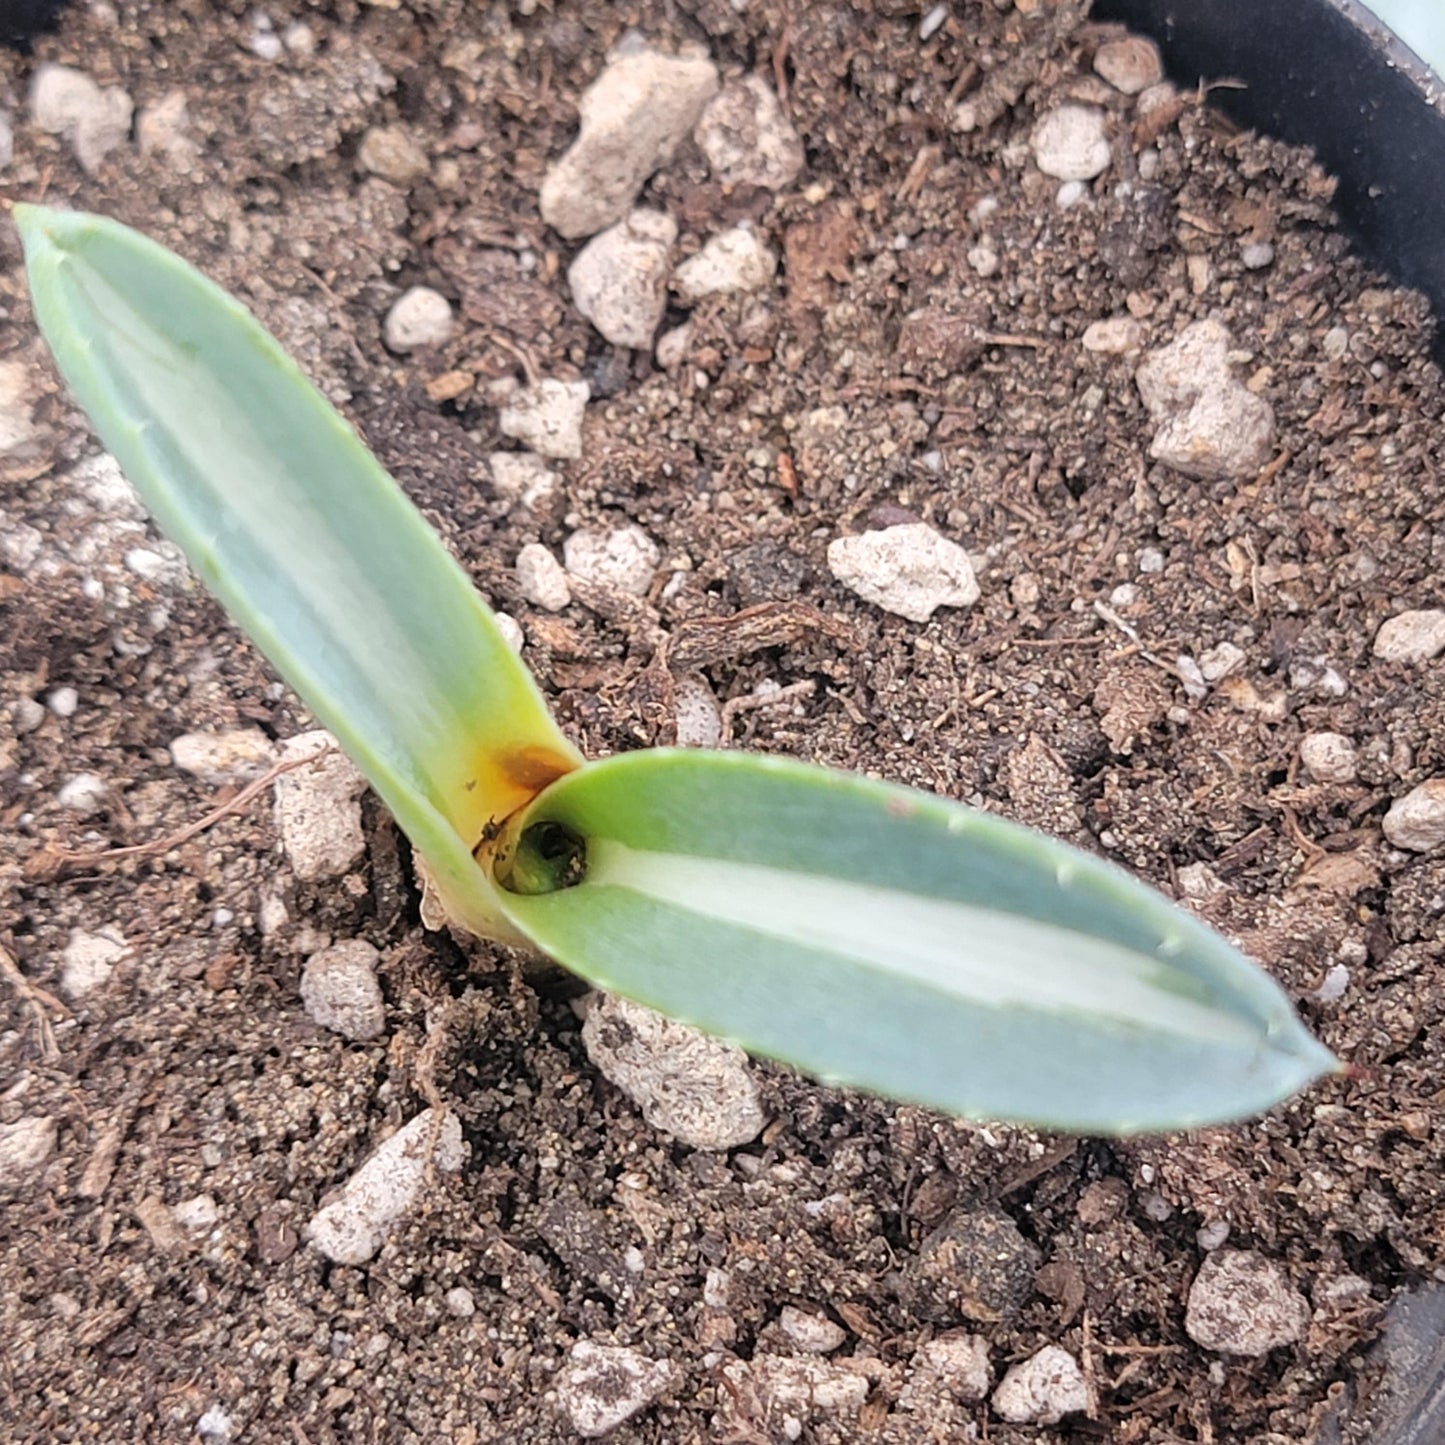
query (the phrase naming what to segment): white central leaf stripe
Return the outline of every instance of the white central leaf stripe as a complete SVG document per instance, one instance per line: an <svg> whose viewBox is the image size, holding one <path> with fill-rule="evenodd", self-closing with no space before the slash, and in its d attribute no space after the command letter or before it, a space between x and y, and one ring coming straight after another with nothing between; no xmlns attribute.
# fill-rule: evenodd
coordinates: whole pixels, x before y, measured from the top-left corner
<svg viewBox="0 0 1445 1445"><path fill-rule="evenodd" d="M588 886L623 888L685 911L898 974L984 1007L1021 1007L1048 1013L1076 1013L1129 1030L1142 1029L1248 1050L1258 1039L1258 1028L1246 1019L1197 997L1200 987L1165 963L1112 942L1014 914L843 880L738 862L638 850L611 839L595 838L589 843Z"/></svg>

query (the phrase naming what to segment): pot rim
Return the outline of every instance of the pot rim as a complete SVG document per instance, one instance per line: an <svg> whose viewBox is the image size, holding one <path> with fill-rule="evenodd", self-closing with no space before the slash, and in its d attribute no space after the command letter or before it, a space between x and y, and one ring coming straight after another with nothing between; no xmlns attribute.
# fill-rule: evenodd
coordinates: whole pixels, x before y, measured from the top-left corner
<svg viewBox="0 0 1445 1445"><path fill-rule="evenodd" d="M1434 107L1445 115L1445 80L1379 16L1362 0L1328 0L1384 53L1389 63L1411 79Z"/></svg>
<svg viewBox="0 0 1445 1445"><path fill-rule="evenodd" d="M1363 255L1400 284L1424 292L1437 319L1445 315L1445 82L1359 0L1094 0L1093 19L1122 22L1157 41L1171 77L1184 86L1231 77L1243 88L1219 88L1210 100L1243 126L1313 149L1323 168L1338 179L1335 209ZM1445 366L1445 328L1437 327L1433 354Z"/></svg>

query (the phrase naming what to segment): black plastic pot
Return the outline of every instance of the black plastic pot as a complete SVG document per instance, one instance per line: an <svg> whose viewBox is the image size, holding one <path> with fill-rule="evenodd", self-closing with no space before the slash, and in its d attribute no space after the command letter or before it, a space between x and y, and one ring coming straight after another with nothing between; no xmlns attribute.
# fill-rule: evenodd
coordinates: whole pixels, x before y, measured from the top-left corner
<svg viewBox="0 0 1445 1445"><path fill-rule="evenodd" d="M1336 206L1363 253L1394 278L1427 294L1437 319L1435 357L1445 361L1445 187L1445 84L1356 0L1095 0L1094 19L1123 21L1159 42L1171 78L1183 85L1228 78L1244 86L1214 90L1209 99L1243 125L1314 149L1325 168L1339 178ZM1336 1417L1322 1422L1319 1441L1339 1440L1346 1419L1375 1445L1436 1445L1445 1440L1445 1288L1428 1284L1395 1300L1371 1363L1379 1382L1365 1406L1346 1395Z"/></svg>
<svg viewBox="0 0 1445 1445"><path fill-rule="evenodd" d="M65 0L0 0L0 42L27 50L35 36L50 28L55 23Z"/></svg>
<svg viewBox="0 0 1445 1445"><path fill-rule="evenodd" d="M1122 21L1158 40L1172 79L1184 85L1227 78L1243 82L1243 88L1214 90L1209 100L1241 123L1286 140L1312 146L1326 169L1338 177L1337 207L1363 253L1394 278L1427 294L1437 318L1445 316L1445 84L1356 0L1095 0L1094 18ZM1445 362L1445 335L1437 324L1436 358Z"/></svg>

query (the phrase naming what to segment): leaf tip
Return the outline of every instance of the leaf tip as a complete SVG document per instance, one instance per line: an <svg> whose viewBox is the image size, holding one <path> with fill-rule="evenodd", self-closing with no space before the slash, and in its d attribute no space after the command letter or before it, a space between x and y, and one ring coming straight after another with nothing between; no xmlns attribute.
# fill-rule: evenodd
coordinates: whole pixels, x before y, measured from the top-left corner
<svg viewBox="0 0 1445 1445"><path fill-rule="evenodd" d="M10 205L10 213L20 235L27 260L32 263L38 256L51 255L62 261L75 251L77 243L107 223L103 218L86 212L18 201Z"/></svg>
<svg viewBox="0 0 1445 1445"><path fill-rule="evenodd" d="M59 224L66 213L51 207L25 202L15 202L9 210L20 237L26 262L33 283L37 273L37 266L59 267L66 261L69 249L59 231Z"/></svg>
<svg viewBox="0 0 1445 1445"><path fill-rule="evenodd" d="M56 212L51 208L28 202L16 202L10 204L10 214L28 249L36 241L48 238L47 224Z"/></svg>

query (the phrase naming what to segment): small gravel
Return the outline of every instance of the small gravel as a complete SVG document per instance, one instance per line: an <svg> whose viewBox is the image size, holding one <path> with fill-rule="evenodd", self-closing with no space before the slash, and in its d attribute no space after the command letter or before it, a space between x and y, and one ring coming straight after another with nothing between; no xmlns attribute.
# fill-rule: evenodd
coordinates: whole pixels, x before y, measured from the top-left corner
<svg viewBox="0 0 1445 1445"><path fill-rule="evenodd" d="M1089 1411L1092 1402L1090 1391L1077 1359L1065 1349L1050 1345L1009 1369L993 1395L992 1402L994 1412L1009 1423L1047 1425L1056 1424L1067 1415Z"/></svg>
<svg viewBox="0 0 1445 1445"><path fill-rule="evenodd" d="M426 154L406 126L374 126L366 132L358 148L357 159L364 170L398 186L407 186L428 174L429 162Z"/></svg>
<svg viewBox="0 0 1445 1445"><path fill-rule="evenodd" d="M214 1228L221 1220L221 1212L215 1199L210 1194L200 1194L178 1202L170 1208L174 1223L184 1231L194 1234L203 1234Z"/></svg>
<svg viewBox="0 0 1445 1445"><path fill-rule="evenodd" d="M90 816L101 812L106 806L110 790L105 780L95 773L81 773L71 777L59 789L56 796L60 805L83 816Z"/></svg>
<svg viewBox="0 0 1445 1445"><path fill-rule="evenodd" d="M1132 317L1122 316L1093 322L1083 333L1081 344L1086 351L1107 355L1123 355L1138 350L1143 345L1144 333L1142 325Z"/></svg>
<svg viewBox="0 0 1445 1445"><path fill-rule="evenodd" d="M12 1191L39 1182L38 1176L57 1148L58 1130L55 1119L48 1116L23 1116L10 1123L0 1123L0 1191Z"/></svg>
<svg viewBox="0 0 1445 1445"><path fill-rule="evenodd" d="M63 719L68 719L74 716L79 706L79 697L76 689L69 686L62 686L51 691L46 698L46 705L49 711L57 717Z"/></svg>
<svg viewBox="0 0 1445 1445"><path fill-rule="evenodd" d="M1199 658L1200 673L1207 683L1216 683L1240 671L1247 662L1247 654L1233 642L1223 641L1204 651Z"/></svg>
<svg viewBox="0 0 1445 1445"><path fill-rule="evenodd" d="M1230 1236L1231 1228L1227 1220L1211 1220L1202 1225L1196 1232L1196 1242L1201 1251L1209 1253L1223 1246Z"/></svg>
<svg viewBox="0 0 1445 1445"><path fill-rule="evenodd" d="M566 572L551 551L541 543L528 543L521 548L515 566L518 587L526 600L548 611L555 612L561 611L570 605L572 598Z"/></svg>
<svg viewBox="0 0 1445 1445"><path fill-rule="evenodd" d="M1373 654L1384 661L1410 663L1430 661L1445 651L1445 610L1429 609L1402 612L1383 623L1376 634L1373 645Z"/></svg>
<svg viewBox="0 0 1445 1445"><path fill-rule="evenodd" d="M62 956L61 989L72 1001L80 1001L104 988L118 963L128 955L129 948L122 934L114 926L104 925L93 932L78 928L72 929Z"/></svg>
<svg viewBox="0 0 1445 1445"><path fill-rule="evenodd" d="M14 701L11 707L11 724L17 737L37 730L46 721L47 711L44 705L33 698L22 696Z"/></svg>
<svg viewBox="0 0 1445 1445"><path fill-rule="evenodd" d="M179 550L167 542L161 541L154 547L140 547L128 549L123 556L126 568L146 582L154 586L174 589L184 585L189 574L187 563Z"/></svg>
<svg viewBox="0 0 1445 1445"><path fill-rule="evenodd" d="M933 6L923 17L919 23L918 32L919 41L925 42L932 38L948 19L950 14L949 6L944 3L938 3Z"/></svg>
<svg viewBox="0 0 1445 1445"><path fill-rule="evenodd" d="M1185 1332L1202 1348L1229 1355L1259 1357L1301 1338L1310 1317L1309 1306L1278 1264L1253 1251L1217 1249L1202 1264L1189 1291L1185 1320Z"/></svg>
<svg viewBox="0 0 1445 1445"><path fill-rule="evenodd" d="M1428 780L1393 802L1383 821L1384 836L1395 847L1415 852L1429 852L1445 843L1445 776Z"/></svg>
<svg viewBox="0 0 1445 1445"><path fill-rule="evenodd" d="M693 671L674 676L673 709L676 721L675 745L686 747L716 748L721 743L723 729L723 715L716 697L706 678L701 673Z"/></svg>
<svg viewBox="0 0 1445 1445"><path fill-rule="evenodd" d="M645 596L650 589L661 557L657 544L638 526L630 525L605 532L578 530L565 539L563 547L564 562L568 573L580 579L634 596Z"/></svg>
<svg viewBox="0 0 1445 1445"><path fill-rule="evenodd" d="M757 1353L750 1362L733 1361L723 1366L723 1374L733 1383L742 1399L750 1399L750 1392L766 1405L804 1420L812 1416L853 1416L863 1407L870 1389L868 1377L850 1361L833 1361L814 1355L791 1356Z"/></svg>
<svg viewBox="0 0 1445 1445"><path fill-rule="evenodd" d="M158 156L164 159L174 171L187 175L195 168L202 153L202 147L190 134L191 121L187 93L181 89L176 89L142 107L136 116L136 134L138 149L143 157Z"/></svg>
<svg viewBox="0 0 1445 1445"><path fill-rule="evenodd" d="M448 1290L443 1297L443 1301L449 1313L460 1319L470 1319L476 1314L476 1305L473 1293L467 1288L459 1286Z"/></svg>
<svg viewBox="0 0 1445 1445"><path fill-rule="evenodd" d="M1211 319L1190 324L1173 342L1151 353L1136 371L1136 384L1157 428L1149 454L1186 476L1201 480L1248 479L1257 473L1273 453L1275 434L1274 411L1266 400L1250 391L1233 376L1228 358L1233 342L1221 323Z"/></svg>
<svg viewBox="0 0 1445 1445"><path fill-rule="evenodd" d="M355 939L336 943L313 954L308 958L300 979L300 995L308 1016L318 1025L354 1041L366 1041L380 1036L386 1029L385 1005L375 971L381 958L374 946L363 940Z"/></svg>
<svg viewBox="0 0 1445 1445"><path fill-rule="evenodd" d="M1151 40L1138 36L1129 36L1104 43L1095 54L1094 70L1117 90L1127 95L1137 95L1163 80L1163 64L1158 48Z"/></svg>
<svg viewBox="0 0 1445 1445"><path fill-rule="evenodd" d="M1308 734L1301 740L1299 751L1301 762L1312 777L1323 783L1347 784L1355 780L1357 773L1357 750L1352 740L1336 732L1321 731Z"/></svg>
<svg viewBox="0 0 1445 1445"><path fill-rule="evenodd" d="M775 274L778 262L776 254L760 239L750 226L740 225L711 238L699 252L679 265L673 277L673 287L683 305L693 305L707 296L753 291L765 287Z"/></svg>
<svg viewBox="0 0 1445 1445"><path fill-rule="evenodd" d="M32 119L41 129L66 139L85 172L95 175L107 155L128 140L134 106L129 94L118 88L103 89L88 75L80 70L47 62L38 67L32 78L29 100Z"/></svg>
<svg viewBox="0 0 1445 1445"><path fill-rule="evenodd" d="M388 310L383 327L383 338L389 350L404 354L415 350L442 345L450 338L454 328L454 317L450 303L438 292L426 286L413 286L401 295Z"/></svg>
<svg viewBox="0 0 1445 1445"><path fill-rule="evenodd" d="M1000 271L1001 262L998 252L990 245L981 243L967 250L966 259L969 265L981 279L990 279Z"/></svg>
<svg viewBox="0 0 1445 1445"><path fill-rule="evenodd" d="M235 1420L227 1410L218 1404L210 1407L198 1418L194 1426L195 1434L207 1445L228 1445L233 1438Z"/></svg>
<svg viewBox="0 0 1445 1445"><path fill-rule="evenodd" d="M563 1411L577 1435L590 1439L607 1435L645 1409L667 1388L673 1373L667 1361L655 1361L628 1347L595 1343L584 1338L572 1347L557 1394Z"/></svg>
<svg viewBox="0 0 1445 1445"><path fill-rule="evenodd" d="M1085 181L1095 178L1108 168L1112 158L1107 132L1106 112L1095 106L1075 103L1064 103L1040 119L1031 135L1031 144L1036 164L1043 173L1063 181Z"/></svg>
<svg viewBox="0 0 1445 1445"><path fill-rule="evenodd" d="M281 761L313 757L330 747L333 751L324 759L278 776L274 785L275 812L284 850L297 878L308 881L344 876L366 850L359 799L366 786L365 779L328 732L319 729L294 736L280 745Z"/></svg>
<svg viewBox="0 0 1445 1445"><path fill-rule="evenodd" d="M776 191L790 186L800 173L806 160L803 145L772 89L760 76L752 75L728 83L706 106L693 135L716 179L728 186L757 186Z"/></svg>
<svg viewBox="0 0 1445 1445"><path fill-rule="evenodd" d="M786 1304L780 1312L778 1323L781 1333L800 1351L812 1354L826 1354L840 1347L848 1337L845 1329L827 1316Z"/></svg>
<svg viewBox="0 0 1445 1445"><path fill-rule="evenodd" d="M828 567L835 579L868 602L917 623L926 622L939 607L969 607L979 599L980 592L968 554L924 523L911 523L834 539L827 551Z"/></svg>
<svg viewBox="0 0 1445 1445"><path fill-rule="evenodd" d="M644 46L618 47L579 103L580 134L566 152L549 167L541 185L540 208L544 220L567 239L592 235L626 216L646 179L670 158L678 143L687 135L718 88L718 72L710 60L699 56L669 56Z"/></svg>
<svg viewBox="0 0 1445 1445"><path fill-rule="evenodd" d="M177 736L169 745L170 758L176 767L212 787L247 783L261 776L276 760L276 747L258 728L241 728L212 733L193 732Z"/></svg>
<svg viewBox="0 0 1445 1445"><path fill-rule="evenodd" d="M524 386L509 378L498 390L498 424L503 434L520 441L539 456L560 459L574 459L582 455L582 422L591 391L587 382L545 378Z"/></svg>
<svg viewBox="0 0 1445 1445"><path fill-rule="evenodd" d="M574 305L612 345L647 350L665 311L671 248L677 236L677 224L668 214L641 208L630 213L628 217L594 236L573 260L567 274Z"/></svg>
<svg viewBox="0 0 1445 1445"><path fill-rule="evenodd" d="M525 634L517 620L505 612L497 612L493 615L497 626L508 646L514 654L520 655L525 644Z"/></svg>
<svg viewBox="0 0 1445 1445"><path fill-rule="evenodd" d="M899 1405L906 1410L929 1411L940 1394L947 1394L965 1404L985 1399L993 1379L986 1341L975 1334L949 1334L930 1341L914 1354L909 1364L909 1377L900 1394Z"/></svg>
<svg viewBox="0 0 1445 1445"><path fill-rule="evenodd" d="M338 1264L359 1265L373 1258L396 1223L415 1208L428 1181L431 1163L442 1172L458 1172L467 1157L460 1125L454 1114L438 1116L430 1107L385 1141L344 1185L338 1197L327 1204L305 1225L304 1236L323 1256Z"/></svg>
<svg viewBox="0 0 1445 1445"><path fill-rule="evenodd" d="M558 496L559 478L544 458L528 452L500 452L492 452L487 459L487 466L495 492L511 506L520 506L534 513L544 513Z"/></svg>
<svg viewBox="0 0 1445 1445"><path fill-rule="evenodd" d="M610 1081L636 1103L649 1123L693 1148L715 1151L738 1147L757 1137L766 1122L746 1053L736 1046L713 1038L633 1002L612 995L592 994L584 1001L582 1039L589 1058Z"/></svg>
<svg viewBox="0 0 1445 1445"><path fill-rule="evenodd" d="M655 349L655 359L659 368L665 371L674 372L680 367L685 359L694 331L693 323L689 321L664 331L658 338Z"/></svg>

